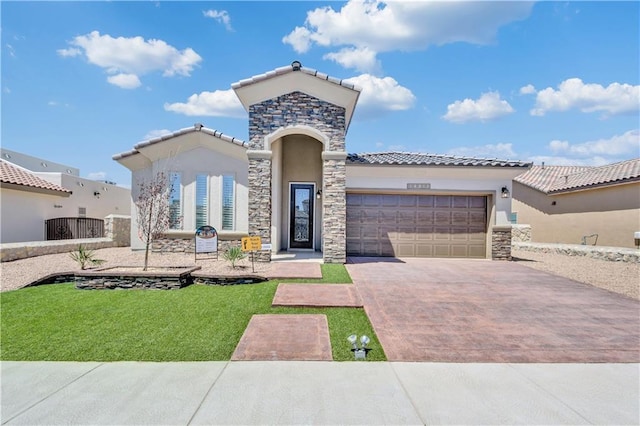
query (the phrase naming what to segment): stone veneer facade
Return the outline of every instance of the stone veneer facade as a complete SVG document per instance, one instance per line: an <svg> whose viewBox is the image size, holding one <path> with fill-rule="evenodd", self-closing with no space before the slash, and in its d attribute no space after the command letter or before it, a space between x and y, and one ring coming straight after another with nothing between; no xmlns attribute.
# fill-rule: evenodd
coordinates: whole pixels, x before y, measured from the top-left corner
<svg viewBox="0 0 640 426"><path fill-rule="evenodd" d="M512 258L511 252L512 226L510 225L497 225L492 228L492 260L511 260Z"/></svg>
<svg viewBox="0 0 640 426"><path fill-rule="evenodd" d="M304 93L296 91L249 106L249 149L247 153L249 160L249 235L261 236L263 243L271 243L272 183L272 153L265 142L268 137L281 129L296 127L312 128L324 136L322 157L323 165L323 192L322 245L324 263L346 263L346 197L345 193L346 171L345 132L346 133L345 109ZM271 252L261 252L258 261L270 261Z"/></svg>

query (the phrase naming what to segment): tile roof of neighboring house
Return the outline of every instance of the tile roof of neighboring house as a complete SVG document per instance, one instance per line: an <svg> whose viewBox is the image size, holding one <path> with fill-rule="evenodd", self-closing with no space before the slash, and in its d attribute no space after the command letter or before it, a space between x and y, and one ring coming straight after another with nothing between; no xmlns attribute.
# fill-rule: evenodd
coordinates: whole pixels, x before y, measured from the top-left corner
<svg viewBox="0 0 640 426"><path fill-rule="evenodd" d="M280 67L262 74L259 74L246 79L244 79L232 84L232 89L235 89L253 84L265 80L281 75L296 71L291 64L286 66ZM310 68L302 67L296 72L302 72L320 79L325 80L350 89L360 91L361 89L356 86L341 79L335 78Z"/></svg>
<svg viewBox="0 0 640 426"><path fill-rule="evenodd" d="M182 135L195 132L199 132L206 133L226 141L243 147L247 147L246 142L234 137L229 136L221 132L214 129L207 128L198 123L197 123L192 127L186 128L141 142L135 145L133 150L127 151L113 156L112 159L116 160L137 154L139 153L138 149L148 146Z"/></svg>
<svg viewBox="0 0 640 426"><path fill-rule="evenodd" d="M519 161L452 156L450 155L440 155L424 153L388 152L373 153L348 154L346 163L355 164L390 165L412 165L445 166L451 167L466 166L505 167L521 167L526 168L530 167L532 163Z"/></svg>
<svg viewBox="0 0 640 426"><path fill-rule="evenodd" d="M515 181L549 194L565 192L636 181L640 181L640 158L597 167L577 166L534 166L530 170L515 178Z"/></svg>
<svg viewBox="0 0 640 426"><path fill-rule="evenodd" d="M48 191L52 191L71 195L72 191L47 181L33 174L25 169L0 159L0 183L5 184L9 184L27 188L31 188Z"/></svg>

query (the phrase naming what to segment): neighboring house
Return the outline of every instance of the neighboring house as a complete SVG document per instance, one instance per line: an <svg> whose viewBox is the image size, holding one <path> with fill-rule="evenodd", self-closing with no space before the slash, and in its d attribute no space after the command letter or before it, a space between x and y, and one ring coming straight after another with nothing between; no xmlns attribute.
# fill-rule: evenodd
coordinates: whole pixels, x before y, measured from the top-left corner
<svg viewBox="0 0 640 426"><path fill-rule="evenodd" d="M640 231L640 158L630 160L598 167L560 166L533 166L530 170L514 179L513 190L513 210L518 223L531 225L532 242L580 244L634 248L634 232Z"/></svg>
<svg viewBox="0 0 640 426"><path fill-rule="evenodd" d="M66 217L76 218L81 217L102 219L110 214L129 215L131 210L131 201L130 190L110 183L95 181L79 177L78 169L1 148L0 153L0 225L0 243L7 243L46 240L45 220Z"/></svg>
<svg viewBox="0 0 640 426"><path fill-rule="evenodd" d="M397 153L346 154L345 138L360 92L356 87L296 63L231 85L249 114L249 142L244 142L200 125L137 144L133 150L115 155L114 159L132 171L132 198L137 197L138 184L161 170L168 173L173 184L172 199L176 228L166 233L165 247L184 251L192 242L195 229L204 224L216 226L221 241L236 240L247 234L261 236L263 243L271 243L272 251L260 253L260 260L269 260L272 253L290 250L322 250L324 262L345 263L347 255L502 258L510 258L511 183L514 177L527 170L532 164L518 161L468 158L425 154ZM133 222L131 247L142 248Z"/></svg>

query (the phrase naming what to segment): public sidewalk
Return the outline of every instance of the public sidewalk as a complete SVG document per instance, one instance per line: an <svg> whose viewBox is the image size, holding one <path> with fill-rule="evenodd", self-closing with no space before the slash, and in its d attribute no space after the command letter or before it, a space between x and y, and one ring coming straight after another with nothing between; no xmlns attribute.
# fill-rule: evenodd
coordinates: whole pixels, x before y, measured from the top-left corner
<svg viewBox="0 0 640 426"><path fill-rule="evenodd" d="M514 424L640 424L639 364L476 364L357 362L256 362L232 362L161 363L141 362L1 362L2 394L1 424L108 424L113 425L148 424L193 425L216 424Z"/></svg>

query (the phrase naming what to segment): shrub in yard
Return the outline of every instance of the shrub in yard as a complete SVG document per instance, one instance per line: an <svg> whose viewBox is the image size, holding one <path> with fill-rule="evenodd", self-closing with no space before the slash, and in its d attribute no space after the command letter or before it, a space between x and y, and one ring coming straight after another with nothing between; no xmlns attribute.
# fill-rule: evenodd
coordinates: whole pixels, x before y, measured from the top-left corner
<svg viewBox="0 0 640 426"><path fill-rule="evenodd" d="M84 270L88 264L95 266L99 265L105 262L105 260L95 258L95 253L91 249L86 249L81 245L79 245L78 250L70 253L70 257L79 264L80 268Z"/></svg>
<svg viewBox="0 0 640 426"><path fill-rule="evenodd" d="M223 254L223 258L231 263L232 268L235 269L236 267L236 262L240 261L246 257L246 254L242 251L241 247L235 246L230 248Z"/></svg>

